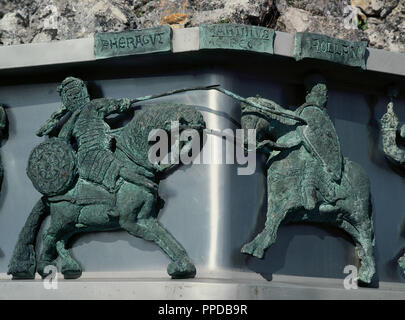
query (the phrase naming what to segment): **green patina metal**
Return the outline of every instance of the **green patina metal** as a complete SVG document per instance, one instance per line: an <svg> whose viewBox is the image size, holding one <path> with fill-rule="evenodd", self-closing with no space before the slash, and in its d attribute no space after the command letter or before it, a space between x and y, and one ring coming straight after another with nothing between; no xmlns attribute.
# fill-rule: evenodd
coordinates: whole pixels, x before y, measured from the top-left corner
<svg viewBox="0 0 405 320"><path fill-rule="evenodd" d="M153 28L117 32L95 33L94 38L94 54L96 58L102 58L118 56L132 55L153 53L162 52L170 52L172 49L172 29L168 26L160 26Z"/></svg>
<svg viewBox="0 0 405 320"><path fill-rule="evenodd" d="M370 189L368 176L359 165L342 156L338 137L334 127L326 111L327 91L325 84L318 83L312 87L306 98L306 102L294 112L297 117L305 119L305 123L257 108L252 104L242 103L242 129L256 129L257 143L255 149L267 155L267 215L264 229L250 242L243 246L242 252L261 258L268 247L275 242L279 226L283 223L300 222L311 222L327 224L343 229L353 237L361 263L358 279L369 284L375 272L375 264L373 252L374 240L373 223L370 210ZM274 102L261 98L248 98L248 100L282 113L287 111Z"/></svg>
<svg viewBox="0 0 405 320"><path fill-rule="evenodd" d="M390 101L387 106L387 111L381 119L382 143L383 147L383 151L387 159L393 164L399 167L405 168L405 151L398 146L397 141L397 133L399 122L397 117L394 111L394 99L398 94L398 90L392 87L389 93ZM405 254L399 258L398 263L405 275ZM402 125L400 132L400 136L405 139L405 125Z"/></svg>
<svg viewBox="0 0 405 320"><path fill-rule="evenodd" d="M38 191L49 196L57 195L67 192L72 186L75 180L76 172L76 156L70 144L64 139L54 138L44 142L39 145L31 152L28 164L27 174L35 187Z"/></svg>
<svg viewBox="0 0 405 320"><path fill-rule="evenodd" d="M136 111L132 120L119 130L111 130L104 120L109 114L122 113L134 107L135 102L184 91L188 89L178 90L163 94L133 99L111 99L105 98L90 100L85 83L80 79L67 77L59 88L63 105L37 132L38 136L51 135L50 139L36 147L31 154L27 171L35 187L44 195L33 208L21 232L9 265L8 273L13 275L13 279L24 278L33 278L36 271L46 277L45 267L54 264L57 257L61 257L61 271L66 278L78 278L83 270L66 248L66 244L72 236L79 233L123 229L133 235L156 243L172 260L168 267L168 273L174 278L194 277L196 270L185 250L177 241L156 219L159 209L158 185L161 174L173 168L176 165L162 166L151 163L148 158L148 152L151 146L148 138L152 129L170 130L167 124L173 121L181 121L180 131L191 128L201 131L205 128L205 123L201 114L192 106L177 104L158 104ZM51 216L50 224L43 234L43 247L37 263L35 248L36 236L43 220L47 215ZM52 133L56 131L60 122L65 116L70 118L63 124L56 138ZM77 143L77 152L71 147L72 140ZM115 151L111 147L113 138L116 142Z"/></svg>
<svg viewBox="0 0 405 320"><path fill-rule="evenodd" d="M394 111L394 99L398 92L394 89L390 94L390 101L387 106L387 111L381 119L382 140L383 148L385 155L393 164L401 166L405 166L405 151L398 147L396 140L399 122L397 117ZM405 139L405 124L401 128L400 135Z"/></svg>
<svg viewBox="0 0 405 320"><path fill-rule="evenodd" d="M274 53L273 45L275 32L271 29L262 27L234 24L204 24L199 26L200 34L200 49L227 49L249 51L272 54Z"/></svg>
<svg viewBox="0 0 405 320"><path fill-rule="evenodd" d="M319 59L354 67L361 67L362 69L366 69L366 50L368 43L367 41L355 42L347 41L313 33L308 33L304 32L302 33L296 33L295 38L294 56L297 61L306 58L310 58Z"/></svg>

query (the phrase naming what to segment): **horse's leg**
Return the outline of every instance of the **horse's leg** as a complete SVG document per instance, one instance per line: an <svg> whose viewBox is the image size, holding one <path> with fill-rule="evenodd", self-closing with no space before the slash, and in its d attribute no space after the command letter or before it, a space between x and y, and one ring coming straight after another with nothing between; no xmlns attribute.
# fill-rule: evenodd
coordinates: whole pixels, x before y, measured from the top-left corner
<svg viewBox="0 0 405 320"><path fill-rule="evenodd" d="M82 273L82 269L77 261L71 256L70 251L65 247L70 237L77 233L89 231L88 227L92 230L97 230L113 229L114 222L118 228L118 224L107 214L110 208L108 205L98 204L93 205L88 205L80 208L77 217L75 227L71 229L66 233L61 236L56 245L56 249L61 260L61 271L65 278L66 279L74 279L80 277Z"/></svg>
<svg viewBox="0 0 405 320"><path fill-rule="evenodd" d="M56 249L60 258L61 258L61 272L64 276L65 279L75 279L81 276L82 272L82 269L76 260L72 258L70 253L68 249L66 247L66 243L67 239L65 240L59 240L56 245Z"/></svg>
<svg viewBox="0 0 405 320"><path fill-rule="evenodd" d="M360 227L359 234L358 242L359 244L358 249L359 253L359 257L361 261L361 264L359 272L359 279L366 283L370 283L376 271L375 263L374 258L374 243L373 228L369 221L364 221L364 224Z"/></svg>
<svg viewBox="0 0 405 320"><path fill-rule="evenodd" d="M136 223L127 222L122 225L129 233L135 236L140 237L146 240L155 242L170 258L172 260L167 269L168 274L173 278L190 278L195 276L196 272L195 267L188 256L186 251L174 237L154 218L139 219Z"/></svg>
<svg viewBox="0 0 405 320"><path fill-rule="evenodd" d="M269 194L268 202L268 206L265 225L264 229L250 242L246 244L242 247L241 252L244 253L250 254L258 258L262 258L266 249L272 244L276 241L277 233L279 227L281 223L285 218L287 214L292 208L289 204L288 199L284 201L279 205L274 202Z"/></svg>
<svg viewBox="0 0 405 320"><path fill-rule="evenodd" d="M37 271L42 277L46 277L49 273L45 273L44 270L49 264L55 266L54 260L57 258L56 245L57 232L50 227L43 233L42 241L43 247L37 263Z"/></svg>
<svg viewBox="0 0 405 320"><path fill-rule="evenodd" d="M67 202L61 202L57 204L51 204L51 222L49 228L43 233L43 247L37 265L37 271L43 278L49 274L44 272L44 270L47 265L55 265L54 261L58 255L56 248L56 244L66 234L71 233L74 229L76 218L79 212L79 207Z"/></svg>
<svg viewBox="0 0 405 320"><path fill-rule="evenodd" d="M341 224L342 229L343 229L351 235L356 244L358 254L361 264L359 271L359 279L366 283L370 283L373 276L375 272L375 265L373 257L373 246L371 238L370 240L370 235L368 231L363 229L356 229L351 223L347 221L343 221Z"/></svg>
<svg viewBox="0 0 405 320"><path fill-rule="evenodd" d="M117 198L117 205L120 212L120 216L119 223L121 227L132 235L142 238L146 240L155 242L170 258L173 262L168 265L168 274L175 278L185 278L194 277L196 273L196 269L190 260L185 250L175 239L155 218L155 206L156 198L150 193L136 187L137 197L132 197L132 201L124 195L133 190L135 187L126 185L122 187Z"/></svg>
<svg viewBox="0 0 405 320"><path fill-rule="evenodd" d="M352 235L358 250L358 255L361 261L359 273L359 279L366 283L370 283L375 272L374 249L374 238L373 221L370 212L370 189L368 176L359 165L353 162L345 160L344 171L344 183L343 188L347 190L347 198L337 203L344 213L343 219L345 220L341 227Z"/></svg>
<svg viewBox="0 0 405 320"><path fill-rule="evenodd" d="M357 199L354 204L354 200L350 198L342 202L338 201L338 206L343 208L344 215L344 219L339 226L351 235L355 242L361 264L359 271L359 279L366 283L370 283L375 272L374 247L373 223L369 214L369 199L366 195L364 202Z"/></svg>

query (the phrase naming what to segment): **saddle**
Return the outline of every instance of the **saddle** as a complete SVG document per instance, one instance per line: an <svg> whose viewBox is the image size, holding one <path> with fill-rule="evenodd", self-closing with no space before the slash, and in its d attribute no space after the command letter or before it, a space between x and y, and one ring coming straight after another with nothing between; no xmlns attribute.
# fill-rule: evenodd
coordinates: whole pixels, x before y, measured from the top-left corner
<svg viewBox="0 0 405 320"><path fill-rule="evenodd" d="M110 193L106 189L101 186L83 179L79 178L75 187L65 194L48 197L49 202L54 202L67 201L79 205L104 204L113 207L115 204L115 194ZM120 183L120 181L117 182Z"/></svg>

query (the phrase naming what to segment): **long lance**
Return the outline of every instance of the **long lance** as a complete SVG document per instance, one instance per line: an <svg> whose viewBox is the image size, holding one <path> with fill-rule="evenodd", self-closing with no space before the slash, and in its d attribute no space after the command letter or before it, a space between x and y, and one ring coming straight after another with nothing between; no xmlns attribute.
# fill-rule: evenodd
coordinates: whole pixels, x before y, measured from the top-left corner
<svg viewBox="0 0 405 320"><path fill-rule="evenodd" d="M137 98L130 100L131 104L135 103L154 99L175 94L189 91L206 90L210 90L214 89L237 100L245 103L251 106L260 110L268 112L276 115L284 117L306 124L307 122L302 118L296 115L291 113L287 113L287 109L283 112L272 109L249 100L238 95L232 92L225 89L219 88L219 85L211 85L207 86L200 86L188 88L173 90L158 94L145 96ZM37 132L38 137L48 133L55 128L61 118L66 114L68 110L63 106L59 111L55 112Z"/></svg>
<svg viewBox="0 0 405 320"><path fill-rule="evenodd" d="M306 120L292 113L288 113L288 110L280 111L278 111L249 100L238 95L228 90L215 86L211 88L242 102L247 104L257 109L274 114L280 116L294 120L302 123L307 124Z"/></svg>
<svg viewBox="0 0 405 320"><path fill-rule="evenodd" d="M173 90L158 94L145 96L137 98L135 98L131 100L131 104L139 102L141 102L158 98L175 94L189 91L206 90L210 90L215 88L219 86L218 83L217 85L201 86Z"/></svg>
<svg viewBox="0 0 405 320"><path fill-rule="evenodd" d="M287 114L288 110L282 111L278 111L251 101L228 90L219 87L219 85L211 85L207 86L201 86L190 88L186 88L174 90L159 94L146 96L138 98L131 100L131 103L134 103L154 99L165 96L172 95L178 93L196 90L216 90L224 94L244 103L248 104L253 107L260 110L274 114L280 116L288 118L301 123L307 124L306 120L292 113L288 113ZM225 134L215 130L209 129L205 129L207 133L216 135L223 136ZM281 149L289 148L288 146L284 145L274 145ZM117 131L121 129L121 128L115 130Z"/></svg>
<svg viewBox="0 0 405 320"><path fill-rule="evenodd" d="M183 92L201 90L209 90L219 86L218 84L216 85L202 86L173 90L158 94L145 96L137 98L130 100L130 103L133 104L139 102L150 100ZM63 116L67 114L68 110L66 107L62 106L62 108L52 114L50 118L46 121L36 133L38 136L42 136L50 132L57 126L59 122L63 117ZM118 131L120 130L115 130Z"/></svg>
<svg viewBox="0 0 405 320"><path fill-rule="evenodd" d="M174 90L159 94L146 96L133 99L131 101L132 105L134 103L141 102L158 98L175 94L189 91L206 90L216 90L239 101L243 102L257 109L290 119L306 124L306 120L292 113L288 113L287 110L283 111L278 111L251 101L236 94L228 90L219 87L219 85L210 85L208 86L199 86L190 88L186 88Z"/></svg>

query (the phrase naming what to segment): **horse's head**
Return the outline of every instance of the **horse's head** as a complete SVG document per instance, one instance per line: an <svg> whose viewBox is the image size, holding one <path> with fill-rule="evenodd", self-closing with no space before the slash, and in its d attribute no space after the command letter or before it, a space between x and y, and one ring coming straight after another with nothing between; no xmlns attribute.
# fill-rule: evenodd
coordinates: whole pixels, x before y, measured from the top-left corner
<svg viewBox="0 0 405 320"><path fill-rule="evenodd" d="M245 130L244 135L244 143L245 147L249 150L254 150L256 146L249 145L247 129L252 129L256 130L256 140L254 143L258 143L262 141L267 139L267 140L272 138L270 137L274 127L272 124L273 120L269 115L262 110L253 107L245 103L241 103L241 127ZM256 97L254 98L248 98L248 100L264 106L271 106L272 102L268 100L261 98Z"/></svg>
<svg viewBox="0 0 405 320"><path fill-rule="evenodd" d="M202 115L195 107L181 104L165 103L167 104L158 104L149 106L141 110L135 112L134 118L123 129L117 141L117 146L127 154L130 153L131 158L143 166L147 168L153 169L153 165L148 158L148 153L151 147L155 142L150 140L150 133L154 130L163 130L170 136L172 130L178 128L180 134L185 129L194 129L200 132L206 127L205 122Z"/></svg>
<svg viewBox="0 0 405 320"><path fill-rule="evenodd" d="M255 150L256 142L262 141L267 129L271 125L267 119L260 116L257 111L251 110L247 107L242 107L241 126L244 131L244 145L245 149L250 150ZM248 130L251 129L256 130L256 141L249 141ZM250 145L253 143L255 145Z"/></svg>
<svg viewBox="0 0 405 320"><path fill-rule="evenodd" d="M292 113L284 109L273 101L258 97L253 98L248 98L248 100L261 107L260 108L244 103L241 104L241 125L244 130L244 140L245 148L249 150L253 150L264 141L270 142L274 148L284 148L284 147L276 143L277 139L287 133L296 128L297 120L288 117L295 116ZM249 142L248 139L247 129L254 129L256 132L256 146L251 144L255 142Z"/></svg>
<svg viewBox="0 0 405 320"><path fill-rule="evenodd" d="M159 109L162 115L156 126L157 129L162 129L169 133L172 130L173 122L178 122L180 132L186 129L194 129L198 131L202 131L206 126L205 122L202 115L194 106L178 104L165 104L155 106L155 108Z"/></svg>

